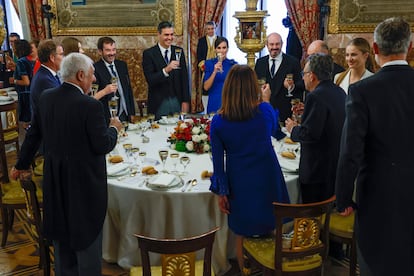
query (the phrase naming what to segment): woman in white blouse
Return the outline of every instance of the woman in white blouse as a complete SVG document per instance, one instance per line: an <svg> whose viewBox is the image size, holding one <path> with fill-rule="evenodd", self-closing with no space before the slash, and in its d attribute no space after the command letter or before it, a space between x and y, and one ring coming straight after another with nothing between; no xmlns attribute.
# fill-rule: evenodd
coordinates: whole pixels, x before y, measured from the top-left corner
<svg viewBox="0 0 414 276"><path fill-rule="evenodd" d="M349 85L372 75L373 67L373 59L371 53L371 49L368 41L363 38L355 38L349 42L346 48L346 60L348 67L346 71L336 74L334 78L334 82L342 88L347 94Z"/></svg>

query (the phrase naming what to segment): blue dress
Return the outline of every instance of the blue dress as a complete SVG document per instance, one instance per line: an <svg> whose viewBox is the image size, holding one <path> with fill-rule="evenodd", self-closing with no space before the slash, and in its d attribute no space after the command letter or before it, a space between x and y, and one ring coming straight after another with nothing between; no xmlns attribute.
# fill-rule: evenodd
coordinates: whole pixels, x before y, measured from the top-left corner
<svg viewBox="0 0 414 276"><path fill-rule="evenodd" d="M211 178L210 190L219 195L227 195L230 206L230 213L228 217L229 228L235 233L242 236L263 235L269 234L275 227L272 201L289 203L289 197L283 175L271 142L271 137L278 131L278 114L269 103L261 103L254 118L247 121L228 121L218 114L212 118L210 134L213 158L214 174Z"/></svg>
<svg viewBox="0 0 414 276"><path fill-rule="evenodd" d="M222 63L223 68L223 72L217 72L212 85L208 92L208 96L207 113L216 112L221 107L222 95L222 90L226 76L233 65L237 64L237 62L226 58ZM214 70L214 65L218 62L218 58L213 58L205 61L205 72L204 76L203 83L210 78Z"/></svg>

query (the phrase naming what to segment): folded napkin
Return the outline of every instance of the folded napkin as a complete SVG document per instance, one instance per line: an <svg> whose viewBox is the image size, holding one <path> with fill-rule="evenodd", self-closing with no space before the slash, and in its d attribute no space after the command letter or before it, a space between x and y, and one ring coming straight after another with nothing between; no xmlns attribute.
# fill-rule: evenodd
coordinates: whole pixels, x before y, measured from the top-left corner
<svg viewBox="0 0 414 276"><path fill-rule="evenodd" d="M149 184L156 186L163 187L167 187L171 185L175 180L176 175L166 174L161 174L156 176L155 176L150 180Z"/></svg>
<svg viewBox="0 0 414 276"><path fill-rule="evenodd" d="M12 97L8 96L1 96L0 94L0 101L6 102L7 101L11 101L14 99Z"/></svg>
<svg viewBox="0 0 414 276"><path fill-rule="evenodd" d="M111 165L107 166L107 174L110 175L115 175L127 169L128 169L129 164L123 163L117 163L119 164Z"/></svg>

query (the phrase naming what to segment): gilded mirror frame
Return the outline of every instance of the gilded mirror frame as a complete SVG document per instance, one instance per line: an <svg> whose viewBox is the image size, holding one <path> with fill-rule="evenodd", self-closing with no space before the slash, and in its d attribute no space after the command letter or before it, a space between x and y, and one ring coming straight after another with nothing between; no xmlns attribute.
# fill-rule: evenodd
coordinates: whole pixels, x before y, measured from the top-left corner
<svg viewBox="0 0 414 276"><path fill-rule="evenodd" d="M380 22L387 18L395 16L399 16L403 18L411 24L411 28L414 32L414 1L410 0L397 0L391 1L371 0L330 0L330 12L328 24L328 33L334 34L339 33L372 33L377 25Z"/></svg>
<svg viewBox="0 0 414 276"><path fill-rule="evenodd" d="M116 4L111 1L105 0L88 1L87 5L85 1L63 0L49 0L51 11L55 16L51 21L52 36L77 35L153 35L157 33L157 26L160 21L169 21L173 22L175 35L183 35L183 0L160 0L148 1L154 3L148 4L138 3L133 5L129 4L122 4L122 0L116 1ZM93 26L85 26L80 23L79 18L84 18L86 22L90 17L85 14L98 16L111 14L111 18L105 20L102 16L93 21ZM138 26L134 26L136 21L140 21L143 18L152 18L148 22ZM114 13L107 7L112 7L112 11L117 9ZM123 22L117 25L116 22ZM129 17L131 22L127 22ZM113 4L105 4L108 2ZM134 16L127 16L129 14ZM111 24L111 26L106 25Z"/></svg>

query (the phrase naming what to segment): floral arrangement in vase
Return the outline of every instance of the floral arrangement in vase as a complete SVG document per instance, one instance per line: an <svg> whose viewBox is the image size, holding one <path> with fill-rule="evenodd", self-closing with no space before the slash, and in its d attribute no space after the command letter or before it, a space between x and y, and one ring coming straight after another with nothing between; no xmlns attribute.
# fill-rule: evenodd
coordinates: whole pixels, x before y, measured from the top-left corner
<svg viewBox="0 0 414 276"><path fill-rule="evenodd" d="M171 143L171 148L181 152L189 152L204 153L210 151L210 119L202 118L189 118L182 121L178 121L176 126L167 141Z"/></svg>

